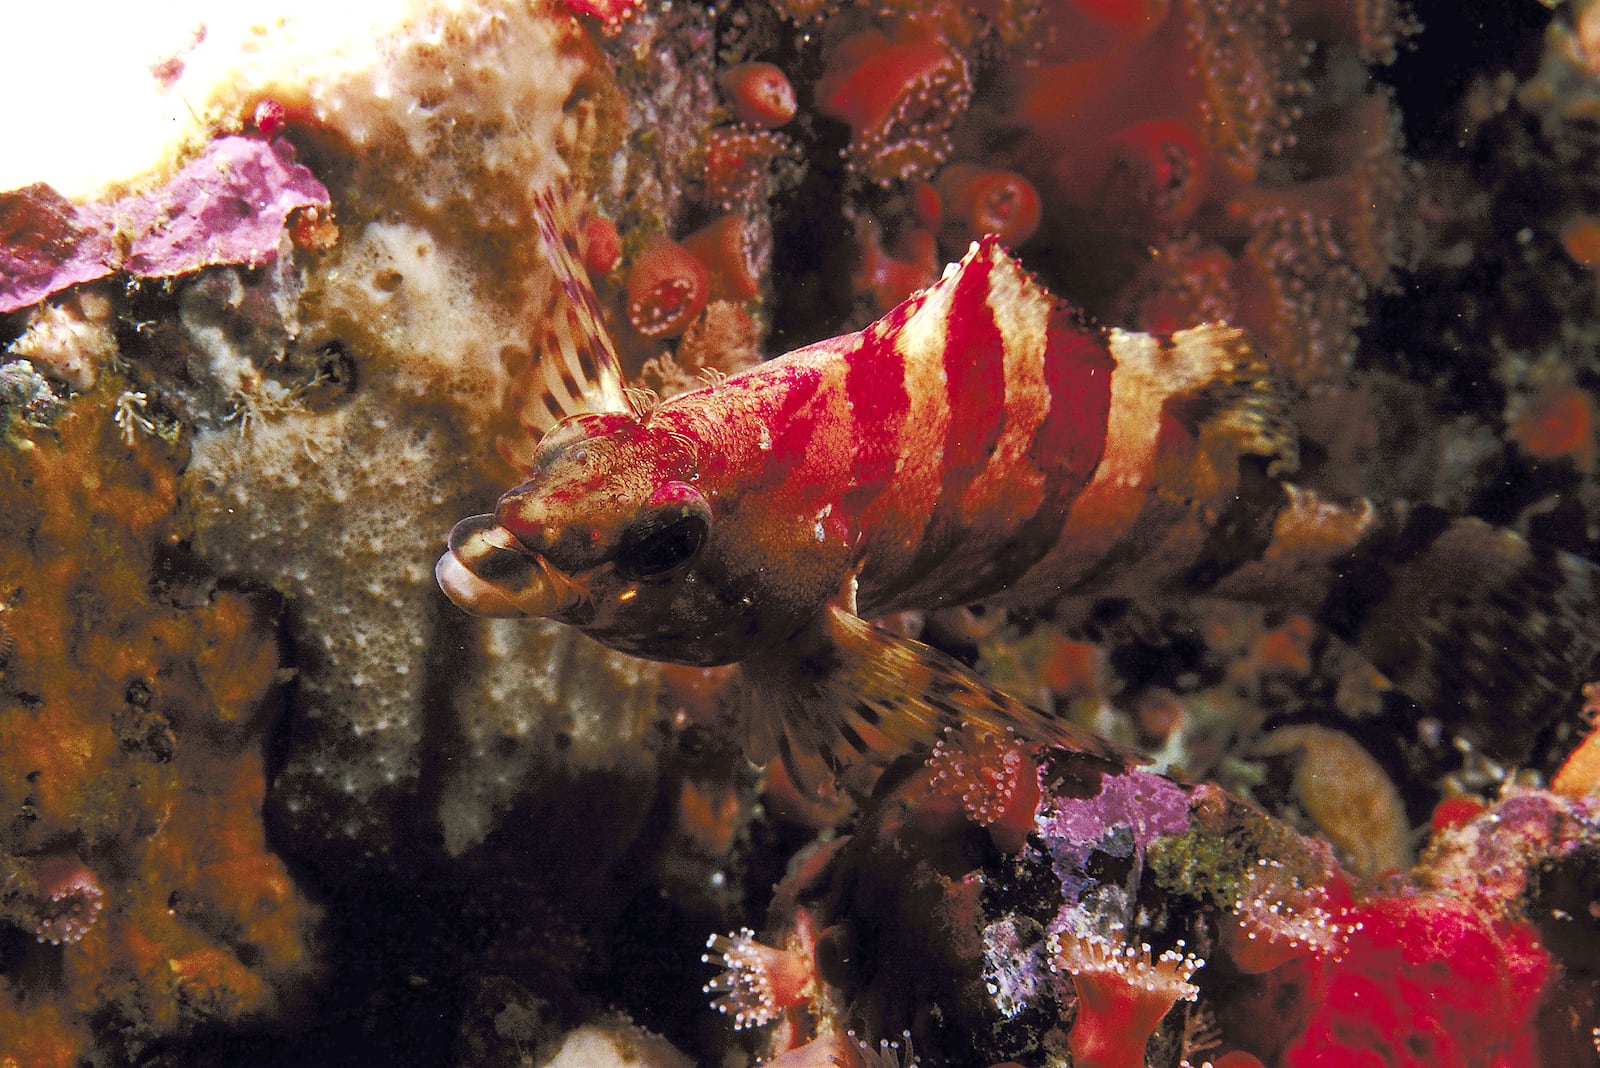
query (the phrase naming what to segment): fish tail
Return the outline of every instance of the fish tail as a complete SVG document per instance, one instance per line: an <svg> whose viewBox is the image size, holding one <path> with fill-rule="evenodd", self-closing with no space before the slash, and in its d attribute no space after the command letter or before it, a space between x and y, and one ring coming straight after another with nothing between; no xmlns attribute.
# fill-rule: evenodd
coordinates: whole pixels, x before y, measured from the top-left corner
<svg viewBox="0 0 1600 1068"><path fill-rule="evenodd" d="M1513 532L1476 519L1454 516L1434 506L1334 500L1308 489L1264 478L1245 479L1233 522L1225 515L1215 551L1188 575L1190 592L1268 603L1292 604L1309 612L1330 633L1351 645L1426 713L1463 728L1489 750L1509 759L1521 759L1538 726L1576 707L1570 700L1593 675L1600 650L1600 568L1578 556L1532 543Z"/></svg>
<svg viewBox="0 0 1600 1068"><path fill-rule="evenodd" d="M806 787L837 780L847 770L860 765L885 765L904 754L929 750L944 733L964 728L1054 745L1126 766L1144 759L1068 721L1050 716L993 687L956 660L925 645L890 632L837 607L829 607L780 652L744 661L741 667L747 755L760 764L779 757L796 782Z"/></svg>

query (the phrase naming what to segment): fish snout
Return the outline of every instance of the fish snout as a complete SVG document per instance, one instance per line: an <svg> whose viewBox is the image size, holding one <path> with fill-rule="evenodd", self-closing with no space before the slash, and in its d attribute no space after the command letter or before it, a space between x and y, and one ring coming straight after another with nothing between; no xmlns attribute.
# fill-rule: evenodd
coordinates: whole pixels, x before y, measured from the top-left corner
<svg viewBox="0 0 1600 1068"><path fill-rule="evenodd" d="M491 618L543 617L562 607L565 600L549 565L537 554L529 550L490 513L469 517L458 522L449 533L448 549L435 566L435 577L441 589L459 608L471 614Z"/></svg>

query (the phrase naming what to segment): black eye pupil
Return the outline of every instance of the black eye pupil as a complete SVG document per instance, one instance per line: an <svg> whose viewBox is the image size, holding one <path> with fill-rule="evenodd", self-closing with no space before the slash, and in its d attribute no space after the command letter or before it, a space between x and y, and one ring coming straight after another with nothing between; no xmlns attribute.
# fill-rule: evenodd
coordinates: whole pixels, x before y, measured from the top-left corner
<svg viewBox="0 0 1600 1068"><path fill-rule="evenodd" d="M667 572L693 557L699 550L709 529L706 520L699 515L684 515L662 526L652 525L627 541L619 548L618 563L622 570L634 577L649 577Z"/></svg>

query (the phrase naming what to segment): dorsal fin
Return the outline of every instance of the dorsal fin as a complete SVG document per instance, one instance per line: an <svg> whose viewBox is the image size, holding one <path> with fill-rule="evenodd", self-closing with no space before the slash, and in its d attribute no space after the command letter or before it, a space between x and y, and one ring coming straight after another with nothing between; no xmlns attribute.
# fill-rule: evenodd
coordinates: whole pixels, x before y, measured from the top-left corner
<svg viewBox="0 0 1600 1068"><path fill-rule="evenodd" d="M574 194L564 182L538 192L534 198L535 217L541 244L553 276L550 298L540 322L534 361L522 390L518 421L538 437L569 415L609 411L639 415L627 392L615 349L605 329L594 291L576 248L578 233L573 211Z"/></svg>

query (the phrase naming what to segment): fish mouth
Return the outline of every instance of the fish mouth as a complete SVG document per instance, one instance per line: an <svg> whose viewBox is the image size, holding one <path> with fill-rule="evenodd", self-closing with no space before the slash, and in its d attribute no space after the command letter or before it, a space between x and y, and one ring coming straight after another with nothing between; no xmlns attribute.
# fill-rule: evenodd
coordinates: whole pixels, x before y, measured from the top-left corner
<svg viewBox="0 0 1600 1068"><path fill-rule="evenodd" d="M543 617L575 603L574 587L540 555L529 550L491 514L471 516L458 522L449 534L447 551L435 566L435 577L442 591L461 609L476 616L491 618Z"/></svg>

